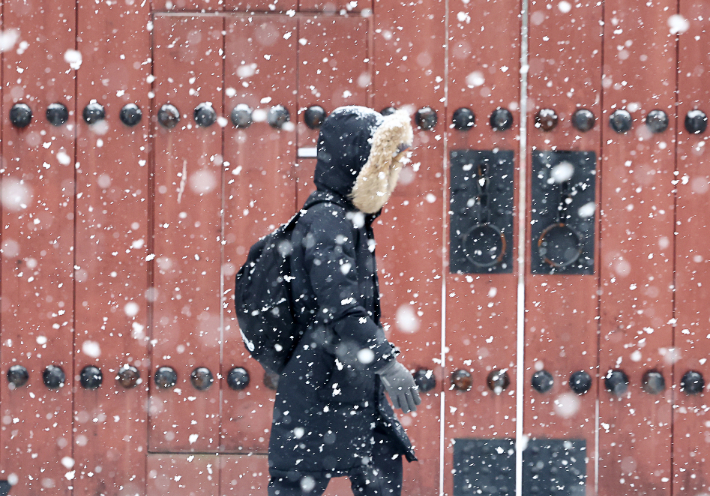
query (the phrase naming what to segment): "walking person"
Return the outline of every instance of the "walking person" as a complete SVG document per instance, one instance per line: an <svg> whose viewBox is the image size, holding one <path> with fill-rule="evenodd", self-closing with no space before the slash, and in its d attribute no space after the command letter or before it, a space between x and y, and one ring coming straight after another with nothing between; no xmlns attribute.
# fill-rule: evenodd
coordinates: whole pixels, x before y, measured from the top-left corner
<svg viewBox="0 0 710 496"><path fill-rule="evenodd" d="M360 496L400 496L402 480L402 455L410 462L416 460L411 444L383 393L386 389L394 407L406 412L414 411L420 400L412 375L396 360L397 350L386 338L380 323L379 291L372 224L393 191L401 168L404 151L413 142L409 115L401 111L385 117L370 109L362 107L342 107L332 112L322 125L318 141L314 182L317 189L307 200L292 235L291 274L297 321L305 332L279 379L269 447L270 496L321 496L331 477L349 476L354 494Z"/></svg>

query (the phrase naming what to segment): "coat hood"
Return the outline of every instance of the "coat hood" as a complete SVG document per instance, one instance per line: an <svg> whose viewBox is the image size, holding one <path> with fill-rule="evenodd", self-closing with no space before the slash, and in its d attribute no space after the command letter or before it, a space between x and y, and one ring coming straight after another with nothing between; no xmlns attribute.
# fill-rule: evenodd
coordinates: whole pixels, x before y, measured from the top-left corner
<svg viewBox="0 0 710 496"><path fill-rule="evenodd" d="M365 213L372 214L377 213L385 204L394 190L402 165L400 151L412 143L413 135L409 117L403 110L384 117L374 110L364 107L349 106L336 109L324 121L319 134L314 182L318 190L336 194L348 201L355 207Z"/></svg>

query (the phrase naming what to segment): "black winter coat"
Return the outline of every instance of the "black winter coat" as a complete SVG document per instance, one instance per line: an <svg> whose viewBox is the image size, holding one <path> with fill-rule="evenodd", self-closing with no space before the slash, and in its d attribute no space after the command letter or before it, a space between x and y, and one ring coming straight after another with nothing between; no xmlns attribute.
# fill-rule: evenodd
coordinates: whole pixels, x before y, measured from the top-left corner
<svg viewBox="0 0 710 496"><path fill-rule="evenodd" d="M379 289L376 268L372 223L377 215L365 215L354 207L348 197L356 178L369 155L369 140L382 118L376 112L347 107L331 114L322 126L319 140L315 182L318 189L307 200L292 236L293 250L291 261L293 295L296 299L298 321L305 328L304 335L279 379L269 449L269 468L272 476L319 474L343 475L360 466L371 453L374 429L387 432L410 461L415 460L410 441L396 418L375 372L393 358L393 350L380 325Z"/></svg>

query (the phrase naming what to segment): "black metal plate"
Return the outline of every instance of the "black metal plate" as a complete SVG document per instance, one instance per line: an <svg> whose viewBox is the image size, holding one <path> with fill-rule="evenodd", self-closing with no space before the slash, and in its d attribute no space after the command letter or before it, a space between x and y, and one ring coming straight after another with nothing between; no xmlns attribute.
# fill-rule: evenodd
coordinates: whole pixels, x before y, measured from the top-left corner
<svg viewBox="0 0 710 496"><path fill-rule="evenodd" d="M7 480L0 480L0 496L7 496L12 486L10 484Z"/></svg>
<svg viewBox="0 0 710 496"><path fill-rule="evenodd" d="M586 491L585 487L586 479L586 441L581 439L531 439L523 455L523 496L584 496Z"/></svg>
<svg viewBox="0 0 710 496"><path fill-rule="evenodd" d="M513 257L513 239L514 151L466 150L455 150L450 153L451 170L450 223L450 262L449 269L451 273L512 273ZM486 174L489 180L487 217L482 211L480 204L476 199L479 193L477 182L480 178L481 165L486 168ZM494 248L494 254L500 255L490 257L491 262L490 267L475 263L474 260L481 261L471 251L471 241L474 237L477 241L475 247ZM472 232L483 220L488 220L488 224L477 231L481 235L471 236Z"/></svg>
<svg viewBox="0 0 710 496"><path fill-rule="evenodd" d="M556 151L534 151L532 155L532 204L531 227L532 234L531 257L531 272L535 274L594 274L594 245L596 218L595 188L596 182L596 156L594 152ZM561 185L566 179L568 184L570 201L567 205L567 217L564 228L558 224L558 214L562 189ZM545 260L556 262L556 266Z"/></svg>
<svg viewBox="0 0 710 496"><path fill-rule="evenodd" d="M453 496L478 496L482 495L501 496L515 496L515 442L511 439L455 439L454 448L454 485Z"/></svg>

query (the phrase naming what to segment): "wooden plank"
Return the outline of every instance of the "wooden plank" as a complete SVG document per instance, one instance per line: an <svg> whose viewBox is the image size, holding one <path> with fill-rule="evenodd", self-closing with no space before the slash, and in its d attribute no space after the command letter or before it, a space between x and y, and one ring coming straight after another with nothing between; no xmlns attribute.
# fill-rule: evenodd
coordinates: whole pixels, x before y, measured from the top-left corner
<svg viewBox="0 0 710 496"><path fill-rule="evenodd" d="M149 5L83 2L79 3L78 27L79 41L78 49L84 59L76 81L80 112L94 101L104 107L106 118L90 125L82 118L78 119L76 226L76 314L75 369L78 376L87 365L97 367L102 372L102 383L98 389L86 389L79 383L75 393L75 436L92 440L74 448L75 494L95 494L106 492L145 493L147 433L147 400L149 367L146 292L148 288L148 197L150 113L149 101L151 57L148 24L150 17ZM141 374L141 383L127 390L115 379L123 366L134 366ZM141 121L130 127L121 120L121 110L128 104L136 105L142 113ZM106 43L106 34L129 31L133 34Z"/></svg>
<svg viewBox="0 0 710 496"><path fill-rule="evenodd" d="M604 6L604 50L601 196L602 251L600 260L601 274L600 392L599 415L599 495L651 493L661 495L670 493L671 395L673 351L672 346L674 235L674 200L673 196L675 123L674 119L676 51L675 37L667 28L669 12L675 12L677 4L671 0L639 4L632 11L626 2L612 0ZM630 381L628 392L618 397L603 389L605 376L611 369L623 369ZM642 376L651 369L660 372L665 378L666 390L657 396L641 390ZM670 116L668 130L654 135L644 123L647 114L656 109L664 111ZM624 135L610 129L609 120L613 112L626 109L633 118L633 127Z"/></svg>
<svg viewBox="0 0 710 496"><path fill-rule="evenodd" d="M705 391L710 380L710 366L707 362L707 338L706 325L710 317L707 303L710 274L707 264L710 258L706 234L710 221L707 211L709 175L707 171L707 150L708 130L695 135L685 127L685 120L690 112L701 110L707 115L710 111L710 88L702 74L710 69L710 40L707 35L710 24L710 4L697 0L680 0L680 16L671 18L671 27L679 33L678 107L677 124L677 155L676 266L676 307L675 346L678 353L674 368L673 442L673 495L694 495L710 491L710 480L707 475L710 465L710 454L707 441L710 434L710 415L705 407L707 400L706 394L691 394L689 389L680 390L681 381L687 373L693 371L701 374L706 384Z"/></svg>
<svg viewBox="0 0 710 496"><path fill-rule="evenodd" d="M3 173L2 240L3 245L1 294L2 300L2 369L4 374L12 365L25 366L29 373L29 383L13 390L4 385L0 390L2 409L2 459L3 477L17 482L12 494L23 495L46 493L70 495L71 489L71 458L74 439L72 434L73 338L74 152L74 71L65 59L74 60L75 2L66 0L49 3L18 0L3 2L3 37L16 37L12 48L4 52L2 139ZM22 130L13 126L8 118L12 105L25 102L33 112L32 122ZM67 123L59 127L52 126L45 118L47 105L58 102L65 104L71 113ZM42 373L49 364L62 367L66 378L63 387L49 391L43 383ZM88 441L77 437L76 442Z"/></svg>
<svg viewBox="0 0 710 496"><path fill-rule="evenodd" d="M524 434L533 438L582 439L586 441L586 490L588 495L595 494L595 443L597 388L598 263L593 273L585 275L564 274L532 275L528 256L526 272L525 399ZM528 144L533 153L537 150L592 151L598 160L601 149L601 128L607 124L601 120L601 93L602 5L592 3L580 4L567 8L570 4L553 4L551 9L545 2L532 2L530 11L529 96ZM551 374L555 382L551 390L542 394L531 387L533 374L544 369ZM570 376L576 372L585 372L592 381L587 393L577 394L570 387ZM595 122L591 129L582 131L573 125L573 117L578 110L586 110L594 114ZM559 120L551 130L536 121L537 113L551 109ZM592 211L592 223L595 227L597 251L589 254L593 260L597 259L599 240L598 214ZM538 249L528 232L528 253ZM535 192L529 189L529 204ZM528 155L527 163L532 165L532 155Z"/></svg>
<svg viewBox="0 0 710 496"><path fill-rule="evenodd" d="M402 349L401 362L411 370L422 369L432 371L436 379L436 388L422 395L422 403L416 413L399 416L417 451L419 464L405 464L403 493L413 495L438 494L439 478L439 427L442 384L446 381L440 366L441 338L442 216L444 196L443 185L443 135L445 128L444 84L436 77L444 74L445 56L442 40L445 36L445 3L441 1L413 4L391 1L377 3L374 21L374 107L378 110L391 106L403 108L412 113L428 105L437 111L439 122L432 131L415 130L411 164L402 171L399 184L375 226L383 321L390 324L388 339Z"/></svg>
<svg viewBox="0 0 710 496"><path fill-rule="evenodd" d="M217 365L220 359L220 295L222 180L222 129L217 121L208 127L198 126L193 117L197 105L210 103L217 117L222 116L222 78L223 20L217 17L165 16L157 15L154 20L155 116L163 105L172 104L180 111L180 121L172 130L156 123L155 146L160 152L155 157L154 243L155 257L154 284L156 293L153 314L152 377L161 366L171 366L177 374L177 383L173 388L161 389L151 380L149 448L155 451L185 451L216 450L219 445L219 406L220 384ZM214 382L207 390L199 390L191 384L190 375L198 367L210 368Z"/></svg>
<svg viewBox="0 0 710 496"><path fill-rule="evenodd" d="M244 367L250 373L250 384L246 389L236 392L223 383L222 422L220 448L226 451L267 453L275 393L265 387L263 368L250 357L244 346L234 314L233 294L234 276L245 260L249 247L261 237L288 220L295 211L295 182L292 176L292 168L295 161L296 73L297 20L287 17L250 16L229 18L226 28L225 47L226 58L225 63L226 111L231 112L239 105L248 106L253 112L253 124L243 129L235 127L231 121L225 129L225 170L224 261L222 273L224 288L223 306L224 332L224 355L221 374L226 379L232 367ZM266 122L269 109L281 104L289 113L291 120L280 130L272 127Z"/></svg>

